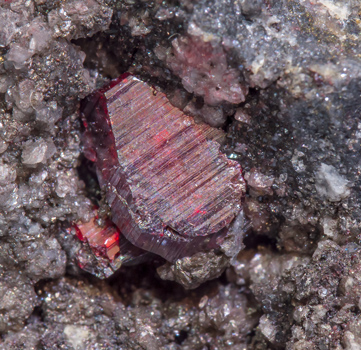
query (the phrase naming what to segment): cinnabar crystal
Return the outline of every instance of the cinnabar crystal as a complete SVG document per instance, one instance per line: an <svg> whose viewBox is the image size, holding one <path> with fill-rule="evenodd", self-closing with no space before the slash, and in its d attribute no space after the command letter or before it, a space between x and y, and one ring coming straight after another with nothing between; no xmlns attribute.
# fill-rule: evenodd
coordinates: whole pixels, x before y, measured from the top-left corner
<svg viewBox="0 0 361 350"><path fill-rule="evenodd" d="M103 256L112 261L113 261L120 251L119 243L119 239L120 233L118 228L113 224L107 224L102 227L96 223L96 215L89 222L83 223L76 223L74 226L76 230L76 233L79 239L88 243L92 250L98 255Z"/></svg>
<svg viewBox="0 0 361 350"><path fill-rule="evenodd" d="M97 174L100 185L105 191L107 201L111 209L113 221L127 240L137 247L159 255L172 262L179 258L192 255L197 252L218 247L226 233L228 227L241 208L241 201L244 191L244 184L239 163L229 160L219 149L219 144L211 139L217 131L209 126L195 124L194 120L170 104L166 96L149 85L133 76L129 75L113 82L110 86L99 91L90 96L83 102L82 111L86 129L84 141L85 147L85 155L96 164Z"/></svg>
<svg viewBox="0 0 361 350"><path fill-rule="evenodd" d="M76 259L81 268L98 276L103 278L108 277L116 271L123 264L129 265L142 261L147 257L148 253L132 245L120 232L116 225L109 220L98 223L98 212L95 208L93 216L87 223L77 222L68 228L68 232L77 235L78 239L86 244L90 249L82 249L77 252ZM94 261L97 261L99 266L97 267Z"/></svg>

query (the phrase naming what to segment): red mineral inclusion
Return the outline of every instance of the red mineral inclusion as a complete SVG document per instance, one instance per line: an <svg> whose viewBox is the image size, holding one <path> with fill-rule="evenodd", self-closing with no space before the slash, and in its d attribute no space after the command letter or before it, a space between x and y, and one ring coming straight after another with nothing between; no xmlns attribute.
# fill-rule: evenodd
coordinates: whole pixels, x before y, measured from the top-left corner
<svg viewBox="0 0 361 350"><path fill-rule="evenodd" d="M108 223L101 227L96 222L97 217L95 215L89 222L85 223L78 223L74 225L75 230L78 237L81 241L88 243L90 247L96 254L107 258L112 262L120 252L119 239L120 233L118 228L114 224Z"/></svg>
<svg viewBox="0 0 361 350"><path fill-rule="evenodd" d="M109 220L104 222L98 223L98 211L94 208L93 216L88 222L84 223L78 222L71 226L68 230L71 233L76 234L80 241L86 243L89 247L91 251L83 250L78 251L76 258L80 267L100 277L108 277L118 269L123 264L129 265L143 261L147 257L148 253L132 245L120 232L114 223ZM93 257L98 261L98 270L93 261L86 252L90 252Z"/></svg>
<svg viewBox="0 0 361 350"><path fill-rule="evenodd" d="M195 124L194 120L170 104L165 95L133 76L129 75L115 81L108 87L94 93L83 102L82 111L86 129L84 141L85 147L85 155L96 164L98 180L106 195L106 199L111 209L113 221L119 229L122 235L136 247L159 255L172 262L179 258L192 255L198 252L218 247L226 233L228 227L241 208L241 201L244 191L244 182L239 164L229 160L219 149L219 144L211 139L218 131L206 125Z"/></svg>

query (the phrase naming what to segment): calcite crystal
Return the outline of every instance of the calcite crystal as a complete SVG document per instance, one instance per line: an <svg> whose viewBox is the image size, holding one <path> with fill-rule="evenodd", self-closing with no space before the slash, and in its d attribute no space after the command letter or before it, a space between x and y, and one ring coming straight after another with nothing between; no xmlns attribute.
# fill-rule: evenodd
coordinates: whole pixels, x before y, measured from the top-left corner
<svg viewBox="0 0 361 350"><path fill-rule="evenodd" d="M126 75L113 82L107 87L94 93L83 102L82 112L86 129L84 141L85 147L85 155L96 164L98 180L106 195L106 199L111 209L113 221L127 240L137 247L159 255L171 262L183 257L192 255L200 251L217 248L227 232L227 228L241 209L241 201L244 191L244 182L239 164L228 159L220 150L220 145L214 141L219 131L204 124L195 124L194 120L170 104L166 96L146 83L131 75Z"/></svg>

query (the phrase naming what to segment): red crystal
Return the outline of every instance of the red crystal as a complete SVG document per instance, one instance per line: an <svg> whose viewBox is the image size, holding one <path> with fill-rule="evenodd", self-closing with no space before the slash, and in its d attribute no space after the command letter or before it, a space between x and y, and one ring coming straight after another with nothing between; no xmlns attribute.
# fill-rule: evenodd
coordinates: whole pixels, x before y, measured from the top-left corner
<svg viewBox="0 0 361 350"><path fill-rule="evenodd" d="M241 201L244 191L244 182L239 164L229 160L219 149L219 144L211 139L219 131L204 124L196 125L193 119L171 105L165 95L133 76L129 75L123 79L119 79L109 87L101 90L90 96L83 104L82 111L86 122L85 155L96 163L97 173L100 185L106 191L106 198L111 209L113 221L128 240L137 247L157 254L170 261L204 250L218 247L220 240L227 232L227 228L241 208Z"/></svg>
<svg viewBox="0 0 361 350"><path fill-rule="evenodd" d="M120 251L119 244L119 229L113 224L107 223L104 227L99 226L96 222L96 217L94 216L89 222L85 223L77 223L75 227L78 238L83 241L86 241L94 252L99 255L106 257L112 262Z"/></svg>
<svg viewBox="0 0 361 350"><path fill-rule="evenodd" d="M76 235L78 239L88 246L90 250L82 249L77 252L76 259L80 267L103 278L108 277L118 269L123 264L129 265L143 261L148 257L148 253L134 246L127 240L123 236L115 224L109 220L98 224L98 212L95 208L93 216L87 223L78 222L71 226L68 231Z"/></svg>

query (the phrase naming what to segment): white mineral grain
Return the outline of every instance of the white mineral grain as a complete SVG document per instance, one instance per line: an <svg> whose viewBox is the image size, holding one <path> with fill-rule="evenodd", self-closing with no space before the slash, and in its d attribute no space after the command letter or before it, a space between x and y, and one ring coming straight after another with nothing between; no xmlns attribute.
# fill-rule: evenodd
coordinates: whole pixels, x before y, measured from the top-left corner
<svg viewBox="0 0 361 350"><path fill-rule="evenodd" d="M301 257L298 255L293 253L281 255L268 251L263 251L265 252L255 254L250 262L249 267L249 272L250 278L253 284L268 284L272 282L277 284L283 273L290 270L295 267L299 265L306 265L309 261L309 257Z"/></svg>
<svg viewBox="0 0 361 350"><path fill-rule="evenodd" d="M267 194L272 195L274 190L270 189L274 182L274 178L272 176L268 176L261 173L258 169L254 168L253 168L248 172L246 173L244 177L247 182L248 186L249 186L254 190L260 193L261 194Z"/></svg>
<svg viewBox="0 0 361 350"><path fill-rule="evenodd" d="M6 208L8 212L13 210L18 204L19 195L18 194L18 185L14 183L9 184L4 186L0 186L0 207Z"/></svg>
<svg viewBox="0 0 361 350"><path fill-rule="evenodd" d="M170 8L160 8L155 15L155 18L161 21L162 21L173 18L175 14L176 9Z"/></svg>
<svg viewBox="0 0 361 350"><path fill-rule="evenodd" d="M295 308L293 312L293 318L297 323L301 323L302 321L306 319L309 313L309 307L307 306L299 306Z"/></svg>
<svg viewBox="0 0 361 350"><path fill-rule="evenodd" d="M340 293L344 295L349 295L351 292L352 294L353 289L355 289L355 285L359 282L355 277L351 276L344 276L341 280L339 287L339 289Z"/></svg>
<svg viewBox="0 0 361 350"><path fill-rule="evenodd" d="M15 0L11 0L13 1L9 1L10 9L16 13L20 14L21 21L24 22L29 22L29 17L33 15L34 15L34 5L33 1Z"/></svg>
<svg viewBox="0 0 361 350"><path fill-rule="evenodd" d="M25 67L27 63L29 63L30 58L34 55L34 51L33 51L18 44L14 43L10 44L10 49L6 56L7 61L12 63L14 65L15 69L21 69Z"/></svg>
<svg viewBox="0 0 361 350"><path fill-rule="evenodd" d="M302 152L297 150L295 150L293 155L291 159L291 162L295 171L301 173L299 172L304 172L306 171L306 167L304 163L304 161L302 158L306 155Z"/></svg>
<svg viewBox="0 0 361 350"><path fill-rule="evenodd" d="M56 152L56 147L52 139L50 138L48 138L45 140L47 145L47 149L45 155L45 159L47 160L53 156Z"/></svg>
<svg viewBox="0 0 361 350"><path fill-rule="evenodd" d="M4 8L2 8L0 12L0 24L1 22L0 31L0 47L4 47L10 44L11 40L18 30L17 22L20 20L20 15L8 9Z"/></svg>
<svg viewBox="0 0 361 350"><path fill-rule="evenodd" d="M322 259L322 257L328 250L331 251L336 251L340 249L340 246L334 242L330 240L323 240L325 241L320 241L317 246L317 248L314 252L312 258L314 259L312 260L317 260Z"/></svg>
<svg viewBox="0 0 361 350"><path fill-rule="evenodd" d="M318 193L321 197L325 198L332 202L336 202L341 200L349 196L350 194L349 182L344 176L340 175L336 168L334 166L321 163L320 167L316 174L316 189Z"/></svg>
<svg viewBox="0 0 361 350"><path fill-rule="evenodd" d="M259 324L259 328L262 333L266 338L267 340L271 342L271 343L275 341L276 335L278 330L277 329L277 328L268 317L267 315L263 315L260 319Z"/></svg>
<svg viewBox="0 0 361 350"><path fill-rule="evenodd" d="M250 124L251 122L251 118L249 114L245 112L243 108L238 108L235 113L234 117L236 120L245 124Z"/></svg>
<svg viewBox="0 0 361 350"><path fill-rule="evenodd" d="M45 157L48 147L47 143L42 139L38 139L36 140L32 140L26 141L23 145L22 156L22 160L24 164L29 165L34 165L43 162L45 159Z"/></svg>
<svg viewBox="0 0 361 350"><path fill-rule="evenodd" d="M40 234L44 231L39 223L32 223L28 230L27 231L28 235L32 236L33 237L40 236Z"/></svg>
<svg viewBox="0 0 361 350"><path fill-rule="evenodd" d="M337 240L338 236L338 229L337 220L335 220L328 216L322 218L321 223L323 230L324 235L333 240Z"/></svg>
<svg viewBox="0 0 361 350"><path fill-rule="evenodd" d="M13 97L15 101L16 106L23 112L25 113L29 113L33 110L32 107L32 96L34 92L35 87L34 82L29 79L25 79L20 82L17 86L13 94Z"/></svg>
<svg viewBox="0 0 361 350"><path fill-rule="evenodd" d="M37 107L36 114L36 120L44 125L46 125L51 128L53 128L54 124L61 118L63 110L63 108L58 106L56 102L54 101L53 101L47 104L43 103L42 103L38 109Z"/></svg>
<svg viewBox="0 0 361 350"><path fill-rule="evenodd" d="M312 310L312 314L309 318L314 324L318 324L322 322L323 319L325 319L325 317L328 311L324 306L325 305L316 305L309 308ZM321 288L321 290L324 289L326 288Z"/></svg>
<svg viewBox="0 0 361 350"><path fill-rule="evenodd" d="M65 334L67 340L71 345L74 349L81 350L86 349L86 343L91 333L90 332L88 328L89 327L78 325L66 325L64 328L64 336Z"/></svg>
<svg viewBox="0 0 361 350"><path fill-rule="evenodd" d="M52 32L46 23L41 19L37 17L30 24L25 35L29 36L29 49L34 52L40 53L41 52L48 47L52 36Z"/></svg>
<svg viewBox="0 0 361 350"><path fill-rule="evenodd" d="M29 180L29 185L32 186L40 185L44 183L44 182L48 176L48 172L45 170L41 170L43 171L33 173L30 177Z"/></svg>
<svg viewBox="0 0 361 350"><path fill-rule="evenodd" d="M16 177L16 170L15 168L1 162L0 163L0 186L6 185L15 181Z"/></svg>
<svg viewBox="0 0 361 350"><path fill-rule="evenodd" d="M159 60L165 60L167 56L167 51L168 51L167 47L161 45L157 45L153 50L156 56Z"/></svg>
<svg viewBox="0 0 361 350"><path fill-rule="evenodd" d="M68 172L58 176L55 186L55 191L57 195L61 198L64 198L66 195L75 193L77 189L76 177L71 176L75 174L72 174Z"/></svg>
<svg viewBox="0 0 361 350"><path fill-rule="evenodd" d="M132 17L129 21L129 27L131 28L131 32L132 36L141 36L149 34L151 30L151 26L147 27L144 23L141 18Z"/></svg>

